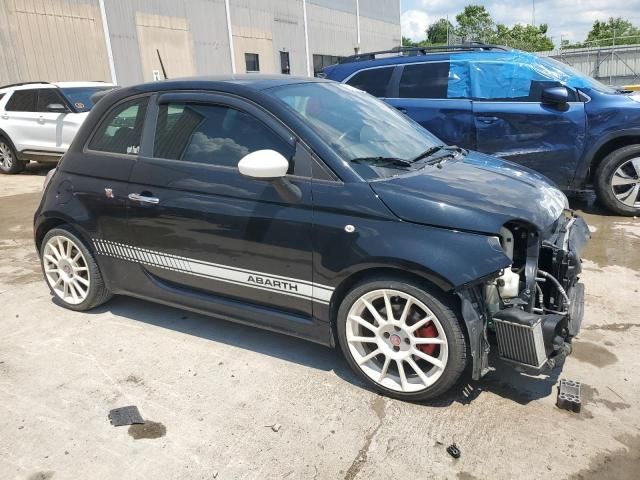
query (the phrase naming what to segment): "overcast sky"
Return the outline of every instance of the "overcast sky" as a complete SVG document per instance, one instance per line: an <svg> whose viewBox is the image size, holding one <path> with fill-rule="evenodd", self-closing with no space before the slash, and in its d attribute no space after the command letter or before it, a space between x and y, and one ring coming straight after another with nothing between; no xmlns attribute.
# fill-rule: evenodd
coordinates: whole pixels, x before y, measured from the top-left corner
<svg viewBox="0 0 640 480"><path fill-rule="evenodd" d="M611 16L625 18L640 27L640 0L615 1L611 0L535 0L535 16L536 24L545 23L549 26L549 34L556 45L560 44L561 37L571 41L583 41L596 19L604 20ZM404 36L417 40L425 39L424 31L428 25L441 17L449 16L450 21L455 24L455 15L461 11L465 5L472 3L485 6L496 22L512 25L516 23L532 23L532 0L401 0L402 10L402 31Z"/></svg>

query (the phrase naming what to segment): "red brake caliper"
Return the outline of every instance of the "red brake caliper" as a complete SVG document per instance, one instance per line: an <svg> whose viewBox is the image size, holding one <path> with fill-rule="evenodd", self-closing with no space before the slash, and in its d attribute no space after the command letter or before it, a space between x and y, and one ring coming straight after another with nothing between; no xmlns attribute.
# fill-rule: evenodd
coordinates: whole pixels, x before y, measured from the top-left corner
<svg viewBox="0 0 640 480"><path fill-rule="evenodd" d="M422 327L416 331L416 336L424 338L434 338L438 336L438 332L437 329L433 323L430 323L423 327ZM433 356L437 349L439 345L431 344L421 344L416 346L424 353L428 355Z"/></svg>

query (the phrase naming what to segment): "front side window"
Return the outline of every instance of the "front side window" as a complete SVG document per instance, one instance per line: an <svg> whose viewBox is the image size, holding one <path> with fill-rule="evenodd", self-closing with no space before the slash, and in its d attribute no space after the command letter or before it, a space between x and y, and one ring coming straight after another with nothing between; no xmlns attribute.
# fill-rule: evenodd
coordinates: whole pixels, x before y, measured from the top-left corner
<svg viewBox="0 0 640 480"><path fill-rule="evenodd" d="M442 142L419 125L384 102L348 85L322 82L295 84L276 87L265 91L283 102L292 109L340 156L346 161L365 179L380 178L398 173L396 169L391 174L389 168L372 168L368 165L359 163L363 158L395 158L410 161L431 147L442 145Z"/></svg>
<svg viewBox="0 0 640 480"><path fill-rule="evenodd" d="M63 100L58 93L56 89L52 88L46 89L40 89L38 92L37 106L36 109L39 112L48 112L47 107L52 104L65 105Z"/></svg>
<svg viewBox="0 0 640 480"><path fill-rule="evenodd" d="M254 72L259 72L260 70L259 59L259 55L254 53L245 53L245 64L247 73Z"/></svg>
<svg viewBox="0 0 640 480"><path fill-rule="evenodd" d="M13 92L6 105L5 110L9 111L36 112L36 90L32 89L30 90L17 90Z"/></svg>
<svg viewBox="0 0 640 480"><path fill-rule="evenodd" d="M120 104L110 111L103 119L91 140L88 149L104 152L112 153L137 155L139 152L143 125L148 101L148 97L133 100Z"/></svg>
<svg viewBox="0 0 640 480"><path fill-rule="evenodd" d="M345 83L366 92L377 97L386 97L387 95L386 91L392 75L394 67L388 67L384 68L378 68L365 70L361 71L356 74Z"/></svg>
<svg viewBox="0 0 640 480"><path fill-rule="evenodd" d="M449 78L449 62L431 62L409 65L405 65L403 69L399 84L399 98L417 98L444 99L448 98Z"/></svg>
<svg viewBox="0 0 640 480"><path fill-rule="evenodd" d="M105 87L64 87L60 89L71 105L79 112L88 112L93 106L92 95L101 91L110 90L115 87L107 86Z"/></svg>
<svg viewBox="0 0 640 480"><path fill-rule="evenodd" d="M154 143L154 157L200 163L219 166L236 168L240 159L252 152L265 149L276 150L291 161L292 147L283 139L255 117L242 111L225 106L210 104L181 103L160 104Z"/></svg>

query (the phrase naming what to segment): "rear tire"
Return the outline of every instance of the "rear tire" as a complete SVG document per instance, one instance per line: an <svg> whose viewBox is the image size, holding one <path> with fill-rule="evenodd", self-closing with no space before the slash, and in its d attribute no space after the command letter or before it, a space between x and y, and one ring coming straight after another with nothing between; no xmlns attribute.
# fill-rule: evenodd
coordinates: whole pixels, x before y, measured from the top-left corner
<svg viewBox="0 0 640 480"><path fill-rule="evenodd" d="M6 174L16 174L22 172L25 168L27 162L18 160L17 155L10 143L4 138L0 137L0 172Z"/></svg>
<svg viewBox="0 0 640 480"><path fill-rule="evenodd" d="M631 145L614 151L605 157L595 172L594 184L598 199L611 211L619 215L628 216L640 215L640 145Z"/></svg>
<svg viewBox="0 0 640 480"><path fill-rule="evenodd" d="M52 293L64 307L77 311L84 311L92 309L108 301L113 296L105 285L100 271L93 254L69 226L64 225L48 231L42 242L40 254L43 273L46 281Z"/></svg>
<svg viewBox="0 0 640 480"><path fill-rule="evenodd" d="M384 276L372 278L357 284L344 298L339 308L337 320L337 330L339 343L347 361L354 371L376 390L387 396L408 401L423 401L442 395L456 383L465 368L467 360L467 344L462 330L459 309L453 298L432 287L398 278Z"/></svg>

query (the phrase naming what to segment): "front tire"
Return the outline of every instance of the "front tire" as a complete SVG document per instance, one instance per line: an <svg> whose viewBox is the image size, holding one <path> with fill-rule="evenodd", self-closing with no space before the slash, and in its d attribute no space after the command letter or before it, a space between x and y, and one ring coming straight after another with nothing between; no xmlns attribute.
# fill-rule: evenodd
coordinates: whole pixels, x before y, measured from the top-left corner
<svg viewBox="0 0 640 480"><path fill-rule="evenodd" d="M640 214L640 145L631 145L614 151L604 158L596 171L594 180L596 192L599 199L610 211L623 216L634 216Z"/></svg>
<svg viewBox="0 0 640 480"><path fill-rule="evenodd" d="M100 271L93 255L80 238L67 226L62 226L51 230L45 235L41 247L41 265L45 279L51 291L65 308L77 311L85 311L96 307L109 300L112 295L105 285Z"/></svg>
<svg viewBox="0 0 640 480"><path fill-rule="evenodd" d="M16 153L10 143L4 138L0 137L0 172L6 174L16 174L22 172L26 166L26 162L18 160Z"/></svg>
<svg viewBox="0 0 640 480"><path fill-rule="evenodd" d="M428 286L390 277L379 277L358 284L346 295L339 308L337 320L338 339L345 357L354 371L368 382L374 389L390 397L411 401L424 401L441 395L455 384L466 366L467 350L458 309L453 299Z"/></svg>

